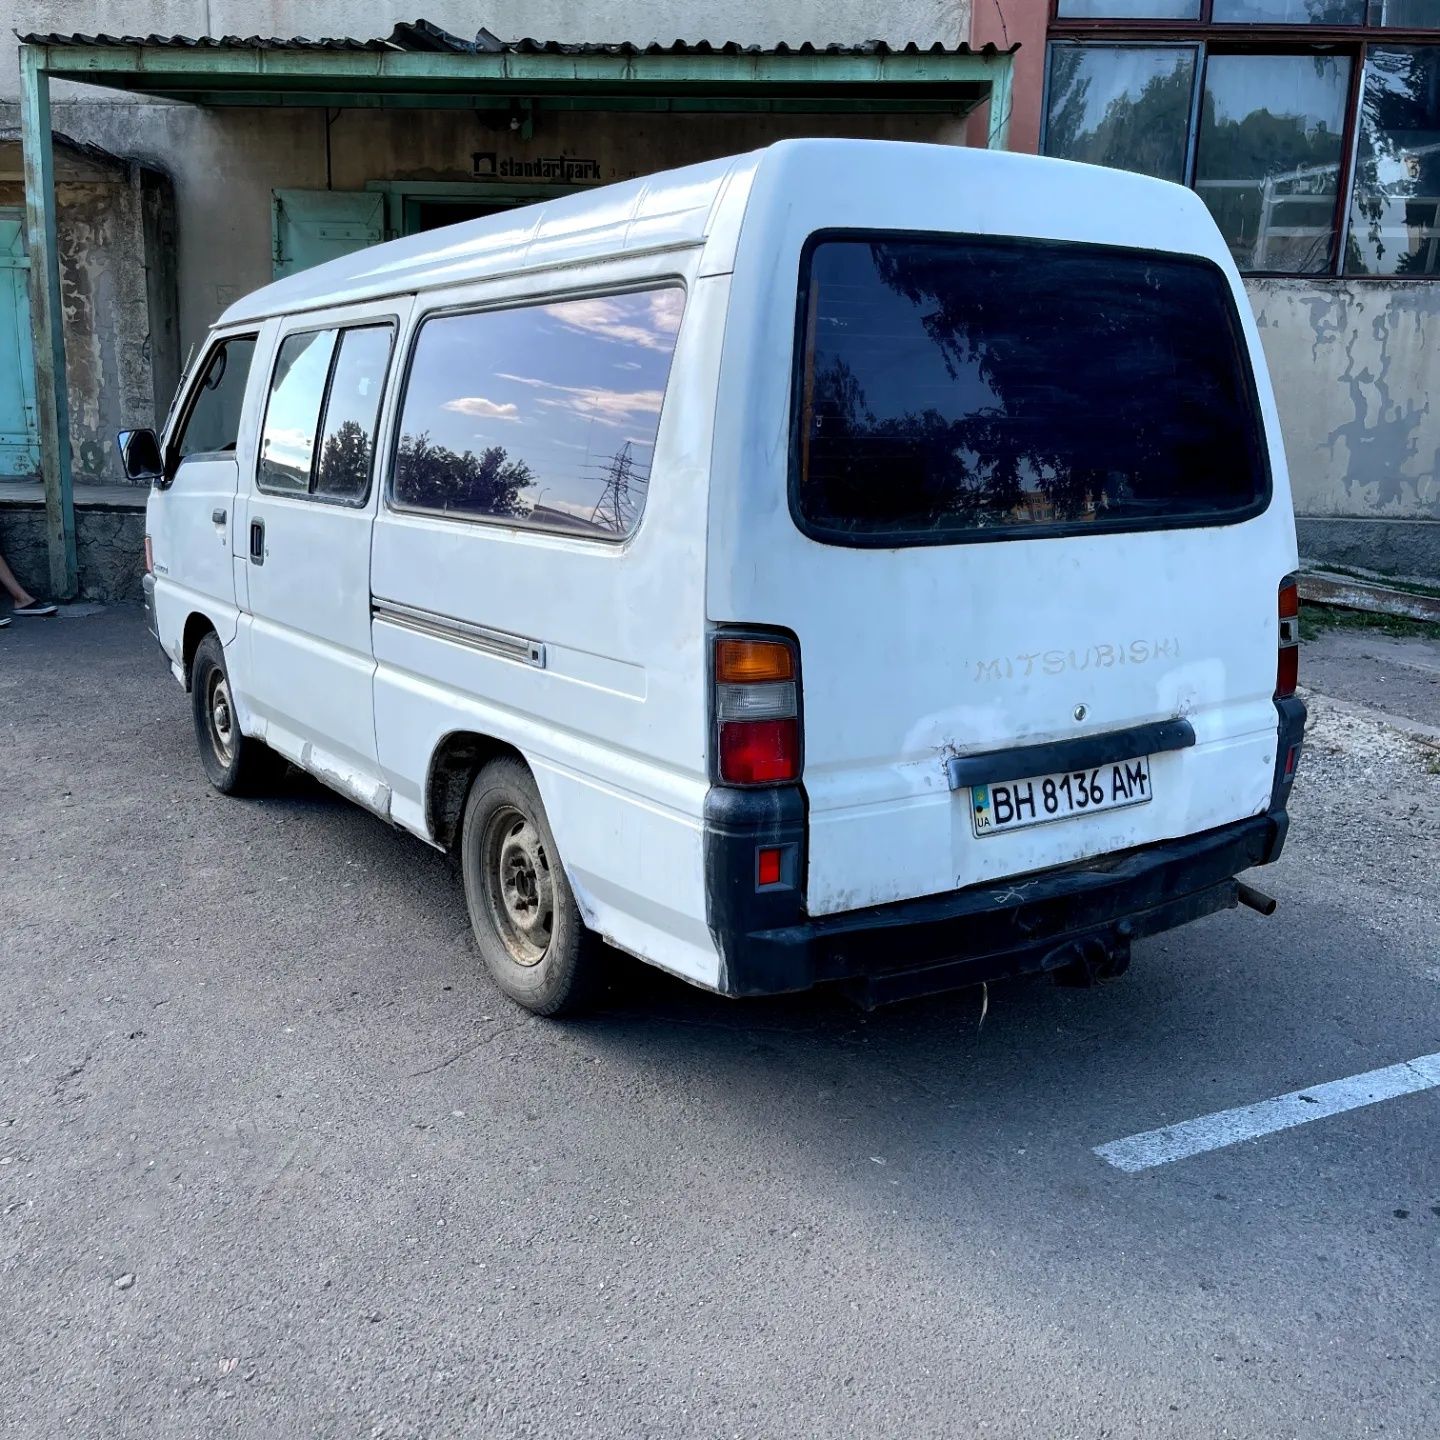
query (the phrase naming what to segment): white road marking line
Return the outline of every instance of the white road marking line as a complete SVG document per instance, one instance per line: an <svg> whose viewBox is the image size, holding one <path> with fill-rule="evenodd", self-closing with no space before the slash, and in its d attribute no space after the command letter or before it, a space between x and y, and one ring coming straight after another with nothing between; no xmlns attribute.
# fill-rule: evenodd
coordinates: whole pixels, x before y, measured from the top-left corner
<svg viewBox="0 0 1440 1440"><path fill-rule="evenodd" d="M1093 1152L1120 1170L1132 1173L1311 1122L1388 1099L1440 1087L1440 1052L1357 1075L1155 1129L1095 1147Z"/></svg>

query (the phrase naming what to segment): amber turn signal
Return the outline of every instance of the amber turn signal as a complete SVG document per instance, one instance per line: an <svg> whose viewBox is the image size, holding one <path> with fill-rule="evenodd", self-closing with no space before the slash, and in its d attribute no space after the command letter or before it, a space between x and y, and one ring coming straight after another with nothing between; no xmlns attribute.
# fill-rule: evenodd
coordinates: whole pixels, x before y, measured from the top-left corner
<svg viewBox="0 0 1440 1440"><path fill-rule="evenodd" d="M715 652L715 678L717 683L748 683L791 680L795 677L791 648L782 642L750 639L719 639Z"/></svg>

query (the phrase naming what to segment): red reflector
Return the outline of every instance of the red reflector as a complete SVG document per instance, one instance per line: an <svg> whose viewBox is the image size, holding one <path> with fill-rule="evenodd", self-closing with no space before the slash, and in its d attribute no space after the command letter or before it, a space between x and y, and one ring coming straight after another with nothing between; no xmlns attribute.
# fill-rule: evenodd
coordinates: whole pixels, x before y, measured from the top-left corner
<svg viewBox="0 0 1440 1440"><path fill-rule="evenodd" d="M794 780L798 774L798 727L795 718L725 723L719 728L720 780L734 784L767 784Z"/></svg>
<svg viewBox="0 0 1440 1440"><path fill-rule="evenodd" d="M757 884L761 887L780 884L783 878L782 853L779 848L765 847L757 851Z"/></svg>
<svg viewBox="0 0 1440 1440"><path fill-rule="evenodd" d="M1294 645L1279 649L1277 668L1276 698L1288 698L1294 695L1298 683L1299 647Z"/></svg>
<svg viewBox="0 0 1440 1440"><path fill-rule="evenodd" d="M1285 779L1291 779L1295 776L1301 747L1296 745L1290 748L1287 754L1284 772Z"/></svg>
<svg viewBox="0 0 1440 1440"><path fill-rule="evenodd" d="M1279 589L1278 606L1278 612L1280 619L1298 617L1299 607L1298 587L1294 580L1283 582Z"/></svg>

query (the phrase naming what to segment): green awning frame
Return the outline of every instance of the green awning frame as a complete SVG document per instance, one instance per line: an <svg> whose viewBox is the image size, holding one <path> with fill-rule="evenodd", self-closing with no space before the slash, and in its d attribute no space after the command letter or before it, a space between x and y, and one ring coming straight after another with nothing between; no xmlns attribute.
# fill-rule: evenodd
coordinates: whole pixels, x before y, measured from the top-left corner
<svg viewBox="0 0 1440 1440"><path fill-rule="evenodd" d="M436 49L399 47L382 41L183 40L179 37L31 36L21 44L21 102L28 243L34 283L31 300L39 423L52 585L57 598L71 598L78 589L49 98L51 80L72 81L155 98L208 106L506 110L520 103L531 115L549 110L684 113L947 114L961 118L989 100L987 145L1003 150L1008 142L1013 51L874 46L847 47L615 46L497 42L483 30L470 47L431 28L404 27L423 44L435 34L450 44Z"/></svg>

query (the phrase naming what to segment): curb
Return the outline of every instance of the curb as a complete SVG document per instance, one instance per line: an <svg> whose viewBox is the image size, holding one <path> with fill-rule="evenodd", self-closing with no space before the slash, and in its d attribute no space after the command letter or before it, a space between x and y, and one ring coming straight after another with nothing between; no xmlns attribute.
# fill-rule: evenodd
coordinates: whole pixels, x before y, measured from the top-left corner
<svg viewBox="0 0 1440 1440"><path fill-rule="evenodd" d="M1440 623L1440 594L1429 594L1399 589L1335 574L1303 572L1297 577L1301 600L1372 613L1387 615L1428 623Z"/></svg>

